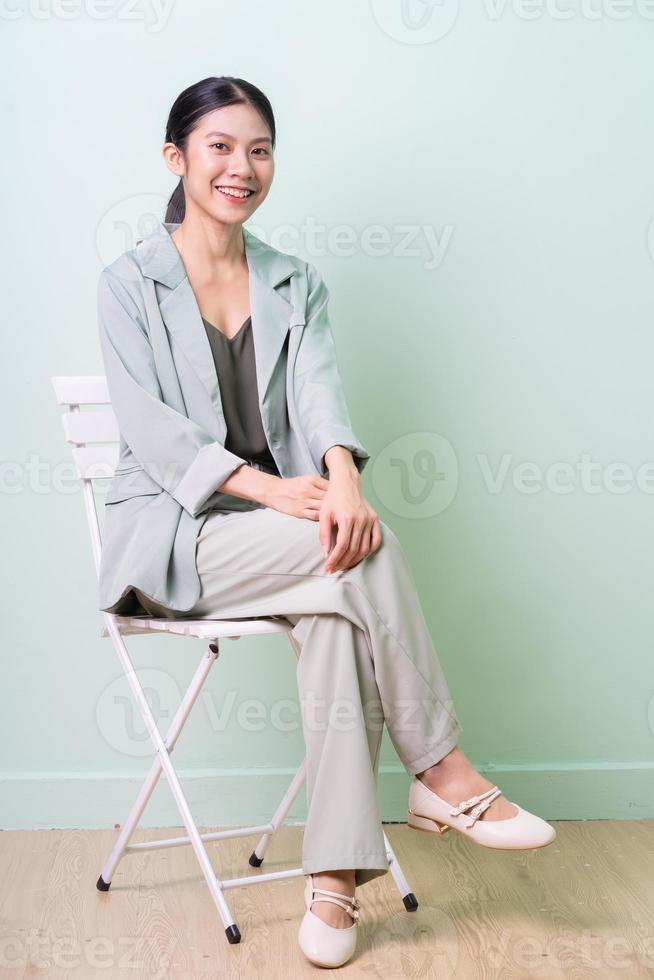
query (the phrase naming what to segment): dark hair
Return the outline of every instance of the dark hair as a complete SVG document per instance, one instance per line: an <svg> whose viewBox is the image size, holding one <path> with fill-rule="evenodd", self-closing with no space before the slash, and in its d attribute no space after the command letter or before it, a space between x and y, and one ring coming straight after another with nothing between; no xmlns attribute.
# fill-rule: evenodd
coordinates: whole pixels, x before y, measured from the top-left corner
<svg viewBox="0 0 654 980"><path fill-rule="evenodd" d="M189 135L198 121L203 115L216 109L239 103L250 105L258 111L270 129L273 150L275 145L276 133L274 114L269 100L259 88L241 78L228 76L206 78L188 87L178 95L171 108L166 127L165 142L173 142L183 153ZM181 222L185 214L185 198L182 179L181 177L169 200L164 221L176 223Z"/></svg>

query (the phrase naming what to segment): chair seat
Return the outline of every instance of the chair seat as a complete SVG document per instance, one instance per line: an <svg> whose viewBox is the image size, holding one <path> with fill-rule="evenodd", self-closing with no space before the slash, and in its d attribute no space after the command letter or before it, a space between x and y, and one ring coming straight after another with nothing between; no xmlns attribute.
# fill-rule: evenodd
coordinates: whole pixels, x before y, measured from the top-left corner
<svg viewBox="0 0 654 980"><path fill-rule="evenodd" d="M225 638L238 639L240 636L289 632L292 628L291 623L284 616L249 617L226 620L220 619L192 619L184 618L172 619L143 616L115 616L114 619L121 635L131 635L151 632L193 636L204 639ZM111 635L104 624L101 629L101 638Z"/></svg>

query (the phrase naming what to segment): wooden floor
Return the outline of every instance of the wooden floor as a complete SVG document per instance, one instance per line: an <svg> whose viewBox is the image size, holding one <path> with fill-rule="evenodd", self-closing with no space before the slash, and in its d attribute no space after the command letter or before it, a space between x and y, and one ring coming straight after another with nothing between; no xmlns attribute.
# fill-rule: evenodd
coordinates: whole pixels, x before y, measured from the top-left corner
<svg viewBox="0 0 654 980"><path fill-rule="evenodd" d="M396 823L383 826L420 904L417 912L406 913L390 873L361 887L357 893L362 905L357 953L347 965L336 971L319 970L305 961L295 941L303 910L303 877L225 891L242 936L241 944L230 946L190 847L132 853L120 863L108 894L96 891L95 883L116 836L116 831L11 831L0 834L0 978L166 978L295 978L318 976L492 980L608 978L630 980L654 977L654 820L580 822L555 822L558 838L546 848L528 852L503 852L478 846L453 830L440 839ZM256 839L249 837L207 844L216 871L226 878L301 866L301 827L283 827L273 841L260 872L246 862ZM182 831L137 830L136 841L179 835Z"/></svg>

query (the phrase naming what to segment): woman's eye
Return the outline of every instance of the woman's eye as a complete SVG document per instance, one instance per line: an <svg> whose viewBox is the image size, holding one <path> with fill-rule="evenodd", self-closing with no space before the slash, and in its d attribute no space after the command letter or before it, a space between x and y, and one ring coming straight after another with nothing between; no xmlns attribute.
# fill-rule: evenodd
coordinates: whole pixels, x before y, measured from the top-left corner
<svg viewBox="0 0 654 980"><path fill-rule="evenodd" d="M215 142L217 143L210 144L210 148L226 147L227 145L221 142ZM256 148L255 151L259 154L268 155L268 150L265 148Z"/></svg>

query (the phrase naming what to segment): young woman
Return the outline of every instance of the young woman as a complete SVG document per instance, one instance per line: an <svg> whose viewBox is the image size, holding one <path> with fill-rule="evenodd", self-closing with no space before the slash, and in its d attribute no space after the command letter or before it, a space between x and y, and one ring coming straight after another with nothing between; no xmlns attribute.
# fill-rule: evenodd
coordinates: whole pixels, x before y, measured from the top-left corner
<svg viewBox="0 0 654 980"><path fill-rule="evenodd" d="M298 656L297 673L307 757L308 812L304 836L305 912L299 931L300 946L311 963L339 967L354 953L359 908L354 888L388 871L376 790L380 742L384 721L403 765L413 778L409 795L409 825L436 834L452 827L484 846L531 849L551 843L556 833L547 822L514 804L476 770L458 746L461 727L420 606L411 572L398 538L364 498L361 473L370 456L353 431L341 383L327 308L328 291L314 264L272 248L242 227L268 195L274 175L275 121L269 101L259 89L241 78L207 78L181 92L170 111L163 153L167 167L179 178L162 225L101 272L98 293L99 333L109 390L121 433L120 459L106 503L105 536L100 574L100 609L115 613L220 618L279 615L289 619Z"/></svg>

